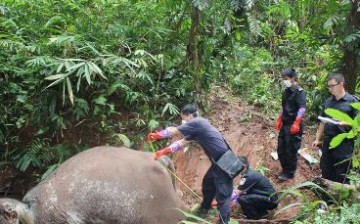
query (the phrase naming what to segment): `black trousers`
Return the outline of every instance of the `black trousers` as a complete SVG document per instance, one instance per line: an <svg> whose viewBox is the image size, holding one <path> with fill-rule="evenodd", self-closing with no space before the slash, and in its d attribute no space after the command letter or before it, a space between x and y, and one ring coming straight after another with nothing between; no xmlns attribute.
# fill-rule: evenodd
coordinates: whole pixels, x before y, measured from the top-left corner
<svg viewBox="0 0 360 224"><path fill-rule="evenodd" d="M238 200L240 204L243 211L247 218L252 219L260 219L267 215L269 210L275 209L277 206L277 198L276 196L272 196L272 197L255 194L244 194L246 195L241 195Z"/></svg>
<svg viewBox="0 0 360 224"><path fill-rule="evenodd" d="M201 204L201 208L203 208L207 210L210 209L213 199L216 198L217 203L217 207L220 214L219 217L220 221L218 222L221 224L228 224L230 219L231 211L230 205L231 197L233 190L233 181L226 173L216 166L217 165L212 164L212 166L208 170L203 179L202 186L203 200Z"/></svg>
<svg viewBox="0 0 360 224"><path fill-rule="evenodd" d="M350 139L346 139L337 147L329 150L330 142L333 136L324 136L322 151L322 155L320 161L320 167L322 171L322 177L329 180L341 183L349 183L349 179L345 177L348 174L351 167L351 158L353 153L354 145L354 140Z"/></svg>
<svg viewBox="0 0 360 224"><path fill-rule="evenodd" d="M294 176L295 172L297 168L297 151L300 149L302 140L302 125L299 133L295 135L291 135L290 131L291 127L292 124L285 124L281 129L278 138L278 142L277 151L278 155L283 171L282 171L285 175Z"/></svg>

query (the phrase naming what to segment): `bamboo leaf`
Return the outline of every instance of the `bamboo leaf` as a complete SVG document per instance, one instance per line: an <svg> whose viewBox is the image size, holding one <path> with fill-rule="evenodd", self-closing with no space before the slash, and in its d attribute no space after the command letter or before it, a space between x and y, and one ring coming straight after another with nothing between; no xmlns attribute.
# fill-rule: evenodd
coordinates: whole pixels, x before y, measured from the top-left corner
<svg viewBox="0 0 360 224"><path fill-rule="evenodd" d="M195 220L200 221L203 223L207 224L211 224L211 222L209 222L199 217L187 212L183 211L179 209L178 209L182 214L183 212L183 215L189 218L191 218ZM188 222L182 222L185 223L190 223Z"/></svg>
<svg viewBox="0 0 360 224"><path fill-rule="evenodd" d="M77 93L80 89L81 81L81 76L79 76L77 82Z"/></svg>
<svg viewBox="0 0 360 224"><path fill-rule="evenodd" d="M62 63L60 63L57 69L57 73L61 73L60 72L64 66L64 64Z"/></svg>
<svg viewBox="0 0 360 224"><path fill-rule="evenodd" d="M74 105L74 98L71 82L70 80L67 76L66 80L67 90L71 104Z"/></svg>
<svg viewBox="0 0 360 224"><path fill-rule="evenodd" d="M68 73L64 74L58 74L49 76L44 79L48 80L54 80L63 79L69 75Z"/></svg>
<svg viewBox="0 0 360 224"><path fill-rule="evenodd" d="M60 78L62 79L59 79L53 82L44 88L45 89L49 88L55 85L56 85L64 80L64 78Z"/></svg>
<svg viewBox="0 0 360 224"><path fill-rule="evenodd" d="M94 71L102 77L102 78L107 79L104 75L102 71L95 63L92 63L90 64Z"/></svg>
<svg viewBox="0 0 360 224"><path fill-rule="evenodd" d="M82 63L75 64L67 69L69 69L69 72L73 72L77 70L81 67L85 65L85 62L80 62Z"/></svg>
<svg viewBox="0 0 360 224"><path fill-rule="evenodd" d="M73 62L69 60L65 60L64 64L66 68L66 71L71 71L70 68L75 64Z"/></svg>
<svg viewBox="0 0 360 224"><path fill-rule="evenodd" d="M50 166L44 174L42 175L41 180L43 180L55 171L58 166L58 164L53 164L55 165Z"/></svg>
<svg viewBox="0 0 360 224"><path fill-rule="evenodd" d="M65 105L66 93L65 95L66 91L66 82L63 82L62 97L62 101L63 107Z"/></svg>
<svg viewBox="0 0 360 224"><path fill-rule="evenodd" d="M329 108L325 110L325 113L330 116L338 120L343 121L350 125L353 125L354 121L353 120L350 116L343 112L335 109Z"/></svg>
<svg viewBox="0 0 360 224"><path fill-rule="evenodd" d="M86 79L89 85L91 85L91 74L90 73L88 64L85 64L84 67L84 71L85 69L84 74Z"/></svg>
<svg viewBox="0 0 360 224"><path fill-rule="evenodd" d="M175 105L171 103L167 103L163 109L161 117L162 116L164 115L166 111L170 111L168 112L172 115L176 115L179 114L179 110Z"/></svg>
<svg viewBox="0 0 360 224"><path fill-rule="evenodd" d="M289 209L290 208L298 206L300 206L303 204L301 203L294 203L290 204L286 206L285 206L277 211L274 215L274 217L283 212Z"/></svg>
<svg viewBox="0 0 360 224"><path fill-rule="evenodd" d="M93 52L99 56L104 56L102 54L91 45L87 42L86 43L86 44Z"/></svg>
<svg viewBox="0 0 360 224"><path fill-rule="evenodd" d="M129 148L131 145L131 143L128 137L122 134L114 134L113 136L117 138L117 140L121 141L124 145L125 146Z"/></svg>

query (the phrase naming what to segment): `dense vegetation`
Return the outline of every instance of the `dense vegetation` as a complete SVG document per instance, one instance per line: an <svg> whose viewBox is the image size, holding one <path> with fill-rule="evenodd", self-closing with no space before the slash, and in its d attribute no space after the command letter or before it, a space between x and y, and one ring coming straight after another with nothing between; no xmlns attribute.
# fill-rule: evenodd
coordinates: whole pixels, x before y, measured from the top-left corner
<svg viewBox="0 0 360 224"><path fill-rule="evenodd" d="M292 66L298 70L301 84L308 92L308 117L310 121L318 114L322 102L327 93L324 81L328 73L336 71L343 72L347 80L347 89L353 93L358 92L357 78L359 73L360 31L360 9L358 0L325 0L321 1L303 0L238 0L220 1L198 0L168 0L164 1L148 0L1 0L0 7L0 98L3 105L0 109L0 134L1 164L13 164L23 172L30 167L49 172L65 159L85 147L102 144L125 144L136 147L148 130L164 125L163 121L171 122L184 102L195 102L206 109L206 94L210 92L212 85L220 85L232 89L249 102L260 106L271 116L279 108L279 94L281 87L279 80L280 71L286 67Z"/></svg>

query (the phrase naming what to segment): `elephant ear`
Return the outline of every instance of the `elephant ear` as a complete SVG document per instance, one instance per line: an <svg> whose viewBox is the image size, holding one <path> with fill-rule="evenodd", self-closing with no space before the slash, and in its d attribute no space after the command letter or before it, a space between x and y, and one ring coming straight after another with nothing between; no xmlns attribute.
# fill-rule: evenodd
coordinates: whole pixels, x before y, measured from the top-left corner
<svg viewBox="0 0 360 224"><path fill-rule="evenodd" d="M18 213L14 210L11 208L5 208L4 213L5 220L10 224L17 223L16 220L17 222L18 217Z"/></svg>

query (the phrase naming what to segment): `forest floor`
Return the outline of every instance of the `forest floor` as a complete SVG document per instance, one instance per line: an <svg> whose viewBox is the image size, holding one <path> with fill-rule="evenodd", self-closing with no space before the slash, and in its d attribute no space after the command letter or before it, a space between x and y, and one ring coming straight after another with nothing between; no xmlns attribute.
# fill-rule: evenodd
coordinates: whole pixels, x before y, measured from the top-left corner
<svg viewBox="0 0 360 224"><path fill-rule="evenodd" d="M304 158L298 155L298 169L294 178L283 183L277 179L278 174L281 170L280 162L271 158L271 152L276 151L278 134L274 127L275 121L264 116L256 107L248 105L239 98L230 95L224 90L216 90L217 95L210 96L211 107L210 112L206 117L222 134L232 148L238 155L242 155L247 157L252 168L265 171L265 175L269 178L278 192L295 186L308 180L312 180L314 177L319 176L320 172L318 163L310 165ZM176 168L176 173L183 183L179 181L178 185L183 193L183 201L191 207L195 204L200 202L199 198L186 187L188 187L195 191L197 195L201 195L201 188L202 178L210 165L210 162L201 149L195 146L191 146L185 153L177 153L174 157ZM284 207L294 203L302 203L303 197L286 197L281 199L278 208L271 215L273 220L294 220L300 211L300 206L296 206L289 208ZM307 148L307 151L314 157L319 160L318 150L311 150L311 144L314 140L316 130L316 126L310 127L306 126L305 130L303 143L301 148ZM239 181L239 177L234 180L234 187L237 188ZM233 214L233 219L239 219L241 218ZM311 194L307 195L311 197Z"/></svg>

